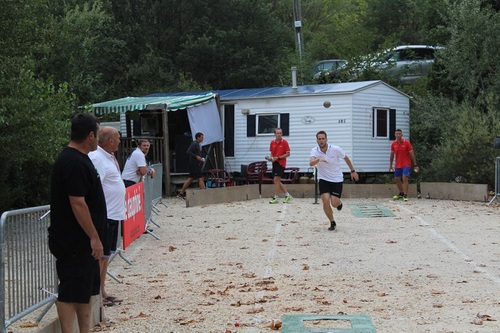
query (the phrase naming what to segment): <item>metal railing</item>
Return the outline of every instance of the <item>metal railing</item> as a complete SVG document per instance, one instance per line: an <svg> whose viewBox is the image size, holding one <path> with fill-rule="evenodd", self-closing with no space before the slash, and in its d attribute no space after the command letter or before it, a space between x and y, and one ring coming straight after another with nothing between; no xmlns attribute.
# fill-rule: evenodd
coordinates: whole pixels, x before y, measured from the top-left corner
<svg viewBox="0 0 500 333"><path fill-rule="evenodd" d="M161 227L153 220L152 215L153 213L157 213L160 211L154 206L161 202L162 197L163 171L163 164L154 164L149 166L154 169L156 173L154 178L150 178L148 175L144 177L144 192L145 208L146 228L145 232L146 232L158 240L160 238L148 227L150 222L159 227Z"/></svg>
<svg viewBox="0 0 500 333"><path fill-rule="evenodd" d="M56 301L57 286L58 282L55 265L55 259L49 251L47 241L48 233L47 229L50 223L49 214L49 205L4 212L1 217L0 228L0 254L2 261L0 268L0 317L3 323L2 332L6 333L6 328L14 322L45 305L46 307L40 316L39 321Z"/></svg>

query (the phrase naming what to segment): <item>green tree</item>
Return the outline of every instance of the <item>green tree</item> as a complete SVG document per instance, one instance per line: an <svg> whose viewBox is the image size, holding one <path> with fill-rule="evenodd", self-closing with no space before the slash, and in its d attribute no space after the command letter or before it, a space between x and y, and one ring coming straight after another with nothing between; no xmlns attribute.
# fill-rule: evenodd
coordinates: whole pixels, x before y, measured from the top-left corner
<svg viewBox="0 0 500 333"><path fill-rule="evenodd" d="M346 0L324 1L316 0L304 3L303 8L305 42L306 54L310 62L323 59L338 58L349 59L370 52L375 36L371 31L367 31L364 27L364 22L366 19L368 4L368 0L362 0L354 1Z"/></svg>
<svg viewBox="0 0 500 333"><path fill-rule="evenodd" d="M500 59L490 51L500 47L500 38L496 32L500 27L499 13L492 9L485 1L458 1L451 5L447 14L447 29L451 37L444 52L439 53L436 63L430 73L428 83L428 95L418 100L412 112L412 138L417 137L422 149L420 155L427 159L427 171L424 175L430 180L453 181L456 177L469 182L486 183L493 187L494 181L493 162L498 152L493 149L494 138L500 134L500 98L498 94L500 86Z"/></svg>
<svg viewBox="0 0 500 333"><path fill-rule="evenodd" d="M76 4L72 7L66 6L62 14L58 14L59 10L51 9L56 13L49 16L45 24L47 39L44 49L37 56L37 71L42 77L52 78L56 84L67 83L69 88L77 97L77 106L103 100L124 92L121 87L127 79L126 73L128 54L125 41L116 37L117 31L112 17L105 9L101 0L90 3Z"/></svg>
<svg viewBox="0 0 500 333"><path fill-rule="evenodd" d="M495 108L500 106L500 97L498 93L500 89L500 59L493 50L500 49L500 36L497 32L500 28L500 13L495 11L488 6L483 6L484 2L479 0L473 1L460 1L450 7L447 26L451 37L444 51L439 59L439 71L435 72L434 79L430 87L434 94L444 94L457 101L471 102L478 107L480 111L485 112L488 107Z"/></svg>
<svg viewBox="0 0 500 333"><path fill-rule="evenodd" d="M176 90L177 82L182 78L196 82L197 86L214 89L246 87L255 87L279 84L282 73L286 70L290 51L293 47L292 29L275 16L273 9L279 8L277 15L282 16L281 2L233 0L200 0L188 2L182 1L159 1L151 3L127 0L118 2L112 1L113 14L123 31L128 31L127 46L132 64L129 69L130 91L150 92L160 90Z"/></svg>
<svg viewBox="0 0 500 333"><path fill-rule="evenodd" d="M414 147L422 169L422 178L428 181L459 181L464 182L494 184L494 163L496 152L492 149L493 139L491 132L493 125L493 130L500 131L500 112L496 110L490 110L486 113L478 112L477 108L469 103L458 103L442 97L431 97L418 100L412 112L412 142L419 142Z"/></svg>
<svg viewBox="0 0 500 333"><path fill-rule="evenodd" d="M13 71L4 69L0 74L0 90L3 97L0 102L0 139L3 143L0 147L0 166L3 171L0 177L0 211L37 205L48 204L49 200L50 179L51 167L57 155L69 137L68 127L71 111L72 100L68 93L65 85L57 87L50 82L37 79L30 70Z"/></svg>
<svg viewBox="0 0 500 333"><path fill-rule="evenodd" d="M49 180L53 161L68 138L68 122L72 99L65 85L53 85L50 79L39 78L35 73L36 58L46 46L46 35L45 26L48 15L44 1L34 0L11 1L5 0L1 2L0 23L0 31L2 35L0 53L0 139L3 143L0 149L0 167L3 171L0 175L0 211L16 208L20 208L49 203Z"/></svg>

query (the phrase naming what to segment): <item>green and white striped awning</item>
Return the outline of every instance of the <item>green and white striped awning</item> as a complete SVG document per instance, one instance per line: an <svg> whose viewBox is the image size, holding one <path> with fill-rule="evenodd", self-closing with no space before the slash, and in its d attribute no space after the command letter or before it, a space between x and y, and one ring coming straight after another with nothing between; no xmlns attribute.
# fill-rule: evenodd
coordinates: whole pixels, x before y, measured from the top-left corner
<svg viewBox="0 0 500 333"><path fill-rule="evenodd" d="M210 93L202 95L176 96L162 97L127 97L110 101L93 104L92 108L95 114L97 115L113 113L123 113L128 111L145 110L164 110L173 111L190 107L192 107L206 103L214 99L215 95L216 94Z"/></svg>

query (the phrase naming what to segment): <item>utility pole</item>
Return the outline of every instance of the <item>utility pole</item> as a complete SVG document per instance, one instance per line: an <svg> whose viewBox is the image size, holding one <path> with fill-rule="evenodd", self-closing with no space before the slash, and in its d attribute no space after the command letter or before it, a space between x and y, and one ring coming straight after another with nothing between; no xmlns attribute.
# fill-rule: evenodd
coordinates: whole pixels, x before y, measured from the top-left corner
<svg viewBox="0 0 500 333"><path fill-rule="evenodd" d="M296 35L296 40L297 50L299 54L299 59L302 60L304 53L304 45L302 29L302 21L301 4L301 0L294 0L293 15L294 13L294 24Z"/></svg>

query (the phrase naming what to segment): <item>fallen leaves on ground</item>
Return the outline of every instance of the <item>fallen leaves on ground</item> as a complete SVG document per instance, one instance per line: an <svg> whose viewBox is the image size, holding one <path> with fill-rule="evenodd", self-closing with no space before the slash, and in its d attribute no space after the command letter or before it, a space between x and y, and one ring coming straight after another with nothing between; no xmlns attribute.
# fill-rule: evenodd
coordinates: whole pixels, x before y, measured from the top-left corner
<svg viewBox="0 0 500 333"><path fill-rule="evenodd" d="M490 315L486 314L482 314L478 313L476 317L486 321L496 321L496 319L492 318Z"/></svg>
<svg viewBox="0 0 500 333"><path fill-rule="evenodd" d="M247 311L247 314L254 314L259 313L264 311L264 308L261 306L257 307L251 309Z"/></svg>
<svg viewBox="0 0 500 333"><path fill-rule="evenodd" d="M432 289L431 292L432 295L446 294L446 292L442 290Z"/></svg>
<svg viewBox="0 0 500 333"><path fill-rule="evenodd" d="M270 326L271 329L274 330L279 330L281 328L282 324L282 322L278 320L272 320Z"/></svg>

